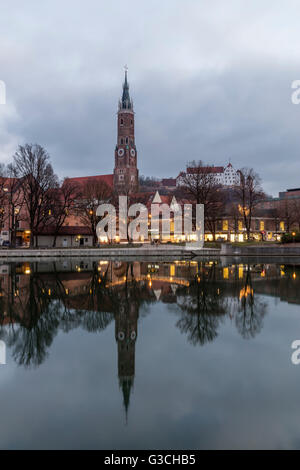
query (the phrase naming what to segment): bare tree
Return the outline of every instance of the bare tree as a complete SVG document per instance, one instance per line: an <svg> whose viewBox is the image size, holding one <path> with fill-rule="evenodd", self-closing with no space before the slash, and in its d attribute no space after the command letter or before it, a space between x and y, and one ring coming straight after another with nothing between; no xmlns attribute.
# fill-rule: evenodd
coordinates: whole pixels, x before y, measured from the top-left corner
<svg viewBox="0 0 300 470"><path fill-rule="evenodd" d="M27 220L30 230L30 247L34 246L34 235L51 220L51 209L53 206L53 189L58 189L58 180L56 175L54 174L49 155L44 148L37 144L27 144L19 147L13 157L13 172L15 177L19 178L23 194L27 215Z"/></svg>
<svg viewBox="0 0 300 470"><path fill-rule="evenodd" d="M218 221L222 220L222 217L224 214L226 203L226 196L224 192L221 188L216 188L216 190L209 193L207 201L205 203L205 222L207 229L211 232L214 242L216 237L217 225Z"/></svg>
<svg viewBox="0 0 300 470"><path fill-rule="evenodd" d="M25 220L24 205L24 196L22 188L21 181L14 177L14 169L12 164L8 164L6 175L7 176L5 185L4 192L6 198L5 205L6 208L5 213L6 220L8 220L8 225L10 233L10 238L12 248L16 245L16 240L17 230L21 221Z"/></svg>
<svg viewBox="0 0 300 470"><path fill-rule="evenodd" d="M149 200L149 193L145 192L133 193L130 191L124 191L121 195L127 197L127 205L128 209L132 204L138 203L146 205ZM120 194L116 191L113 191L111 195L111 202L117 210L117 224L120 223L120 211L119 198ZM130 242L132 242L132 234L128 232L130 222L135 218L127 216L125 223L123 219L123 222L126 226L126 239Z"/></svg>
<svg viewBox="0 0 300 470"><path fill-rule="evenodd" d="M4 222L7 215L6 213L7 197L6 190L5 190L7 179L7 170L4 164L1 163L0 166L0 223L1 229L4 225Z"/></svg>
<svg viewBox="0 0 300 470"><path fill-rule="evenodd" d="M197 203L206 205L207 201L211 199L212 195L220 185L218 184L214 175L211 171L211 168L203 164L201 160L197 162L193 161L187 165L187 172L183 174L181 178L182 184L183 189L187 196L188 196Z"/></svg>
<svg viewBox="0 0 300 470"><path fill-rule="evenodd" d="M293 222L293 223L297 224L297 227L300 232L300 199L298 198L292 200L292 208L293 216L292 214Z"/></svg>
<svg viewBox="0 0 300 470"><path fill-rule="evenodd" d="M300 199L295 199L285 198L280 200L277 211L278 218L285 223L285 228L286 232L289 232L294 224L297 224L300 230Z"/></svg>
<svg viewBox="0 0 300 470"><path fill-rule="evenodd" d="M181 176L182 186L179 191L183 195L185 193L186 197L198 204L203 204L205 213L205 223L207 228L212 234L214 240L215 238L217 222L220 218L223 212L225 205L224 193L223 193L221 185L218 183L214 174L210 166L204 165L201 160L197 162L193 161L187 165L187 171Z"/></svg>
<svg viewBox="0 0 300 470"><path fill-rule="evenodd" d="M52 190L52 200L53 202L51 212L52 217L50 222L54 230L53 247L55 247L58 234L60 230L65 223L67 218L71 215L76 213L76 205L82 196L82 192L79 186L75 183L71 181L66 177L60 187L60 188Z"/></svg>
<svg viewBox="0 0 300 470"><path fill-rule="evenodd" d="M245 229L246 227L247 240L250 240L251 232L251 224L255 209L257 205L264 197L264 193L261 187L261 182L260 178L257 173L256 174L252 168L244 168L239 170L240 176L240 184L236 187L235 192L236 197L240 212L243 218Z"/></svg>
<svg viewBox="0 0 300 470"><path fill-rule="evenodd" d="M239 221L241 217L241 214L237 203L231 201L227 206L227 210L229 217L229 227L230 231L233 231L235 236L236 236L239 230Z"/></svg>
<svg viewBox="0 0 300 470"><path fill-rule="evenodd" d="M92 179L90 179L82 186L81 191L82 195L80 200L77 205L77 212L83 224L90 227L91 231L93 235L93 243L96 244L97 242L97 236L96 229L99 218L96 214L97 209L100 204L109 202L112 196L112 191L110 187L105 182L100 180L96 181Z"/></svg>

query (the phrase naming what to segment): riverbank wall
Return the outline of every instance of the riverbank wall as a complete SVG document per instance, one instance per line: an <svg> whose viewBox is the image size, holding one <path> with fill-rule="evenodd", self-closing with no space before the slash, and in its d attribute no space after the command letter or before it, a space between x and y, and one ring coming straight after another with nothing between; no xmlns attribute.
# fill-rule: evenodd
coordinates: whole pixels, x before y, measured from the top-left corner
<svg viewBox="0 0 300 470"><path fill-rule="evenodd" d="M230 244L225 243L221 245L220 256L233 256L266 257L281 257L285 256L290 257L300 257L300 245L262 245L250 245L234 246Z"/></svg>
<svg viewBox="0 0 300 470"><path fill-rule="evenodd" d="M57 258L64 257L68 258L72 257L79 258L89 257L108 258L126 258L131 257L142 258L152 257L159 258L172 257L185 258L189 259L195 256L218 256L220 252L220 249L210 248L205 248L202 250L192 250L182 246L160 246L156 247L151 246L147 247L113 248L79 248L37 249L0 249L0 259L5 259L12 258L17 259L26 258Z"/></svg>

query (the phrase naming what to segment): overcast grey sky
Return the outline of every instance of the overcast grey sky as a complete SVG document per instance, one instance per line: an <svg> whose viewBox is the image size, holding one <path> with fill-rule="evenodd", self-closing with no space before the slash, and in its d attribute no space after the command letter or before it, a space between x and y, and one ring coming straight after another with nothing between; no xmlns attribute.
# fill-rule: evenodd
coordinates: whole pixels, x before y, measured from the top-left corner
<svg viewBox="0 0 300 470"><path fill-rule="evenodd" d="M189 160L200 159L207 163L224 164L230 159L235 167L252 166L261 175L265 189L274 195L289 187L300 187L300 164L299 155L300 133L300 106L291 104L291 82L300 78L299 30L300 2L296 0L237 1L233 0L150 0L104 1L96 0L6 1L0 0L0 79L5 81L7 88L7 105L0 105L0 161L9 161L17 145L27 142L38 142L49 150L55 171L61 176L81 176L112 172L116 139L116 113L123 80L123 65L128 63L130 88L136 112L136 140L140 173L155 176L176 176Z"/></svg>

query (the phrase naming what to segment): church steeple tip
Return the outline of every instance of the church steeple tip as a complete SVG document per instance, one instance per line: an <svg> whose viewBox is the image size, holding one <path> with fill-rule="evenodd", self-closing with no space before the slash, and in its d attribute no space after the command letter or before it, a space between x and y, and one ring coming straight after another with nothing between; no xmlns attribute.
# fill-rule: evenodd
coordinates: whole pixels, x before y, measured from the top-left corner
<svg viewBox="0 0 300 470"><path fill-rule="evenodd" d="M133 104L129 94L129 86L127 76L128 67L126 65L125 67L125 79L123 85L123 90L122 99L120 103L120 109L133 109Z"/></svg>
<svg viewBox="0 0 300 470"><path fill-rule="evenodd" d="M121 377L120 380L120 387L122 388L123 398L123 403L125 411L126 421L126 425L128 421L128 412L129 408L130 400L131 389L133 385L134 379L133 377Z"/></svg>

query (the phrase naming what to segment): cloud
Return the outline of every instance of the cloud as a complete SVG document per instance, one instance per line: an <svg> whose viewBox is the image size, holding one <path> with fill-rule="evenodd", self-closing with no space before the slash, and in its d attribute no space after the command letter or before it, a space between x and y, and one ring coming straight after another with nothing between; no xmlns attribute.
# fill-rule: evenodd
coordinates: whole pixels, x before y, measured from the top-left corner
<svg viewBox="0 0 300 470"><path fill-rule="evenodd" d="M62 176L108 173L112 172L116 139L116 113L123 77L123 65L128 62L130 86L136 113L136 138L140 173L157 176L176 176L190 159L201 158L209 163L222 164L230 159L236 167L251 165L262 176L265 189L274 194L288 187L299 186L298 127L300 108L291 104L291 82L299 77L298 29L297 19L300 7L295 0L287 3L254 1L242 7L239 1L217 2L167 0L163 3L156 0L147 3L134 0L125 3L118 0L111 4L90 0L84 3L66 0L63 5L56 0L39 5L29 0L23 7L5 6L5 15L0 16L0 25L4 38L0 48L1 79L6 82L9 113L0 106L0 161L9 159L17 143L38 142L49 150L55 170Z"/></svg>

